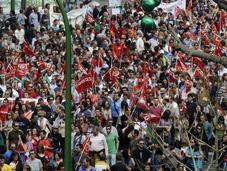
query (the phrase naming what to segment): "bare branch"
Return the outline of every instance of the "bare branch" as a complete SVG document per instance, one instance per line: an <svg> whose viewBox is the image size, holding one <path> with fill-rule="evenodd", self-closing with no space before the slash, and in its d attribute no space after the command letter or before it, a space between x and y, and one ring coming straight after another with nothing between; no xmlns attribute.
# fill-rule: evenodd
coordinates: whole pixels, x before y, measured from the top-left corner
<svg viewBox="0 0 227 171"><path fill-rule="evenodd" d="M200 58L204 60L212 61L218 63L227 65L227 58L225 57L221 57L213 54L209 54L204 52L200 50L196 50L193 48L189 48L183 44L177 34L172 27L169 27L167 31L171 34L173 38L177 43L177 44L176 48L181 51L191 56L199 57Z"/></svg>

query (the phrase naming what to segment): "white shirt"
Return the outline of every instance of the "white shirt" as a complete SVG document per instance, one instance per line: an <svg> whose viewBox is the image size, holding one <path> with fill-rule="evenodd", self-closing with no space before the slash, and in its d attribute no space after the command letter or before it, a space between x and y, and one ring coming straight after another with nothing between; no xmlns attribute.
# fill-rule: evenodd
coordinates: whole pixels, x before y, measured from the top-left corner
<svg viewBox="0 0 227 171"><path fill-rule="evenodd" d="M24 29L19 29L21 30L17 29L15 31L15 36L19 41L20 45L21 44L25 41L24 37L25 33Z"/></svg>
<svg viewBox="0 0 227 171"><path fill-rule="evenodd" d="M94 151L97 152L102 150L105 149L105 154L108 155L108 148L105 136L103 134L99 133L97 134L99 135L95 136L92 134L90 138L90 144L91 142L90 147L90 151Z"/></svg>
<svg viewBox="0 0 227 171"><path fill-rule="evenodd" d="M144 42L142 38L140 37L139 37L136 42L136 48L139 53L143 51L145 49L144 46Z"/></svg>
<svg viewBox="0 0 227 171"><path fill-rule="evenodd" d="M223 69L218 71L218 75L221 79L223 75L223 74L227 73L227 68L223 68Z"/></svg>

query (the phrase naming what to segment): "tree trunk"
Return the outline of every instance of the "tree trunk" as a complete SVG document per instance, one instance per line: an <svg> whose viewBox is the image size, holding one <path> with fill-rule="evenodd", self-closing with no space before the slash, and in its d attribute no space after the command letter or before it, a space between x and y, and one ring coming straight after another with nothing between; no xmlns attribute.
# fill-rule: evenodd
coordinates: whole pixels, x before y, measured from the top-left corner
<svg viewBox="0 0 227 171"><path fill-rule="evenodd" d="M169 32L177 43L176 48L181 51L189 55L189 56L193 56L201 58L201 59L211 61L222 64L227 65L227 57L221 57L213 54L209 54L204 52L200 50L196 50L192 48L189 48L182 43L180 39L177 35L177 34L172 27L169 27L167 31Z"/></svg>
<svg viewBox="0 0 227 171"><path fill-rule="evenodd" d="M44 10L45 4L45 0L42 0L42 7Z"/></svg>
<svg viewBox="0 0 227 171"><path fill-rule="evenodd" d="M21 9L25 10L26 8L26 0L21 0Z"/></svg>

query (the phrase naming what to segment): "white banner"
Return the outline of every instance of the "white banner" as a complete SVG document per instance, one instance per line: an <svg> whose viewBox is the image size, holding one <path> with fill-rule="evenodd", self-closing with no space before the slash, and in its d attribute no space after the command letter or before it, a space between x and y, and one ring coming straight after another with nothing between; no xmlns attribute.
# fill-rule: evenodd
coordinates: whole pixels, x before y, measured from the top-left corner
<svg viewBox="0 0 227 171"><path fill-rule="evenodd" d="M171 13L175 14L176 8L179 7L181 9L186 10L186 0L176 0L175 2L167 3L162 2L158 7L155 8L160 8L167 12L171 12Z"/></svg>
<svg viewBox="0 0 227 171"><path fill-rule="evenodd" d="M81 25L84 20L86 12L87 12L87 7L82 8L76 9L70 11L67 13L69 21L69 22L74 28L75 24L77 24ZM56 19L60 21L60 24L64 24L63 21L63 19L61 13L56 13L52 11L54 10L50 10L50 23L51 27L53 25L53 21Z"/></svg>

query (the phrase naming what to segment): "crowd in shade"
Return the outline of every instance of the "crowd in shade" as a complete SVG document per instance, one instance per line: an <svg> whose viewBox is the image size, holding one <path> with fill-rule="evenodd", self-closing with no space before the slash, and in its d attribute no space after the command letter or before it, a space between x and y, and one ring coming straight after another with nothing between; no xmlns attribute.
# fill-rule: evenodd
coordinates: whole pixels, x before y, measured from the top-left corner
<svg viewBox="0 0 227 171"><path fill-rule="evenodd" d="M185 53L179 49L176 37L168 30L172 29L177 37L186 47L212 55L217 58L227 58L227 12L219 7L211 0L188 0L186 10L178 8L174 13L168 12L158 7L148 13L144 13L140 0L130 0L123 3L120 14L113 15L109 6L89 6L84 22L80 24L71 25L72 49L72 66L66 66L65 49L66 40L63 23L56 19L50 23L50 4L46 4L40 12L34 7L29 7L16 13L12 10L9 16L4 14L3 8L0 6L0 103L0 171L64 171L64 159L66 84L66 67L72 67L71 81L72 127L71 153L73 161L73 171L201 171L214 167L218 170L225 170L227 166L227 68L226 64L213 62ZM154 19L156 27L146 32L141 26L141 20L145 14ZM84 3L76 8L80 8L88 4Z"/></svg>

